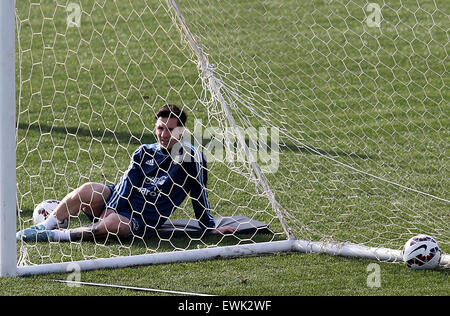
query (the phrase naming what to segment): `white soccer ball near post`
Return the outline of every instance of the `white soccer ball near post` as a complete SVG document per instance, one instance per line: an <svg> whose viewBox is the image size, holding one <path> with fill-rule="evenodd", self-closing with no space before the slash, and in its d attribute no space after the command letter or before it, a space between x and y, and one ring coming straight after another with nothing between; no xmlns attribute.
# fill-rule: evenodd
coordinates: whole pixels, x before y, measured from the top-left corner
<svg viewBox="0 0 450 316"><path fill-rule="evenodd" d="M61 201L55 200L45 200L37 205L34 209L33 214L33 225L37 225L41 223L48 218L48 217L56 208L60 202ZM67 219L63 221L63 222L59 224L59 228L67 228L68 226L68 219Z"/></svg>
<svg viewBox="0 0 450 316"><path fill-rule="evenodd" d="M424 234L420 234L409 239L405 244L403 250L403 259L405 263L409 268L414 269L434 269L438 267L440 262L442 252L439 246L437 241L432 237Z"/></svg>

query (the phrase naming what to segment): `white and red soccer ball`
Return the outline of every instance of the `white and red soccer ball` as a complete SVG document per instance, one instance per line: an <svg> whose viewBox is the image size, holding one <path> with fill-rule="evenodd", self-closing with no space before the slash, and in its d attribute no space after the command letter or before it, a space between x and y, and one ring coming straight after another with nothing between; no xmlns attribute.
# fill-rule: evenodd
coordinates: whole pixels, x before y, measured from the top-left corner
<svg viewBox="0 0 450 316"><path fill-rule="evenodd" d="M437 242L433 237L426 235L421 234L411 238L405 243L402 254L404 262L409 268L416 269L433 269L438 268L441 257L441 250Z"/></svg>
<svg viewBox="0 0 450 316"><path fill-rule="evenodd" d="M33 212L33 225L37 225L41 223L48 218L48 217L56 208L60 202L61 201L55 200L46 200L36 205L36 206ZM65 222L59 224L59 228L67 228L68 226L68 221L67 219L63 221Z"/></svg>

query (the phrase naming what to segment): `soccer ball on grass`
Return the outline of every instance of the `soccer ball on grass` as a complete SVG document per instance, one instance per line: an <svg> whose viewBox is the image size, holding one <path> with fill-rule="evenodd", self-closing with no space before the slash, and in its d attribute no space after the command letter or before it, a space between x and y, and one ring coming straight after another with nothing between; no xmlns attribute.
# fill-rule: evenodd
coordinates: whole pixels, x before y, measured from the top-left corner
<svg viewBox="0 0 450 316"><path fill-rule="evenodd" d="M441 250L437 242L433 237L426 235L420 234L409 239L404 246L402 254L404 262L409 268L416 269L433 269L438 268L441 257Z"/></svg>
<svg viewBox="0 0 450 316"><path fill-rule="evenodd" d="M48 218L48 217L56 208L60 202L61 201L55 200L46 200L36 205L36 206L33 212L33 225L37 225L41 223ZM68 218L63 221L64 222L59 224L59 228L67 228L68 226Z"/></svg>

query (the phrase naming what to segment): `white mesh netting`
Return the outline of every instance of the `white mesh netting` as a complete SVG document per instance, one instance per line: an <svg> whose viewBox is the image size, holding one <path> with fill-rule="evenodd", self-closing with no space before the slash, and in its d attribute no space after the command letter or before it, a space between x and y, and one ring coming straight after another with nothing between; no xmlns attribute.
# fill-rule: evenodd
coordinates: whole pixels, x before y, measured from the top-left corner
<svg viewBox="0 0 450 316"><path fill-rule="evenodd" d="M343 241L398 249L413 235L426 232L438 239L444 251L449 252L448 147L448 3L428 1L403 1L396 3L357 1L201 1L176 1L177 7L184 18L184 25L172 1L20 1L16 2L18 99L17 138L17 191L20 229L31 225L31 214L35 205L45 199L59 199L87 181L115 184L128 166L132 153L142 144L155 142L154 113L164 103L179 104L188 114L188 138L208 155L208 194L213 216L244 215L269 225L274 234L264 235L255 234L201 238L159 238L88 242L50 243L20 242L23 263L53 262L282 239L286 237L280 222L281 216L295 236L302 239ZM188 198L170 218L193 218L193 211ZM245 147L249 148L263 174L262 179L247 158ZM71 227L86 225L88 220L81 216L71 218ZM238 129L246 139L246 146L239 142ZM189 35L201 51L200 56Z"/></svg>

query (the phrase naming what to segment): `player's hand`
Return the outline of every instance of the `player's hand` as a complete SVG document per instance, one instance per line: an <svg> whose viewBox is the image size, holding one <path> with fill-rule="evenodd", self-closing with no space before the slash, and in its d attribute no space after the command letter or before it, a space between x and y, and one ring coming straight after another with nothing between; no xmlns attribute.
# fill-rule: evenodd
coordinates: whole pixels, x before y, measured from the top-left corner
<svg viewBox="0 0 450 316"><path fill-rule="evenodd" d="M235 232L236 230L236 228L229 226L223 226L212 230L211 233L214 234L231 234Z"/></svg>

